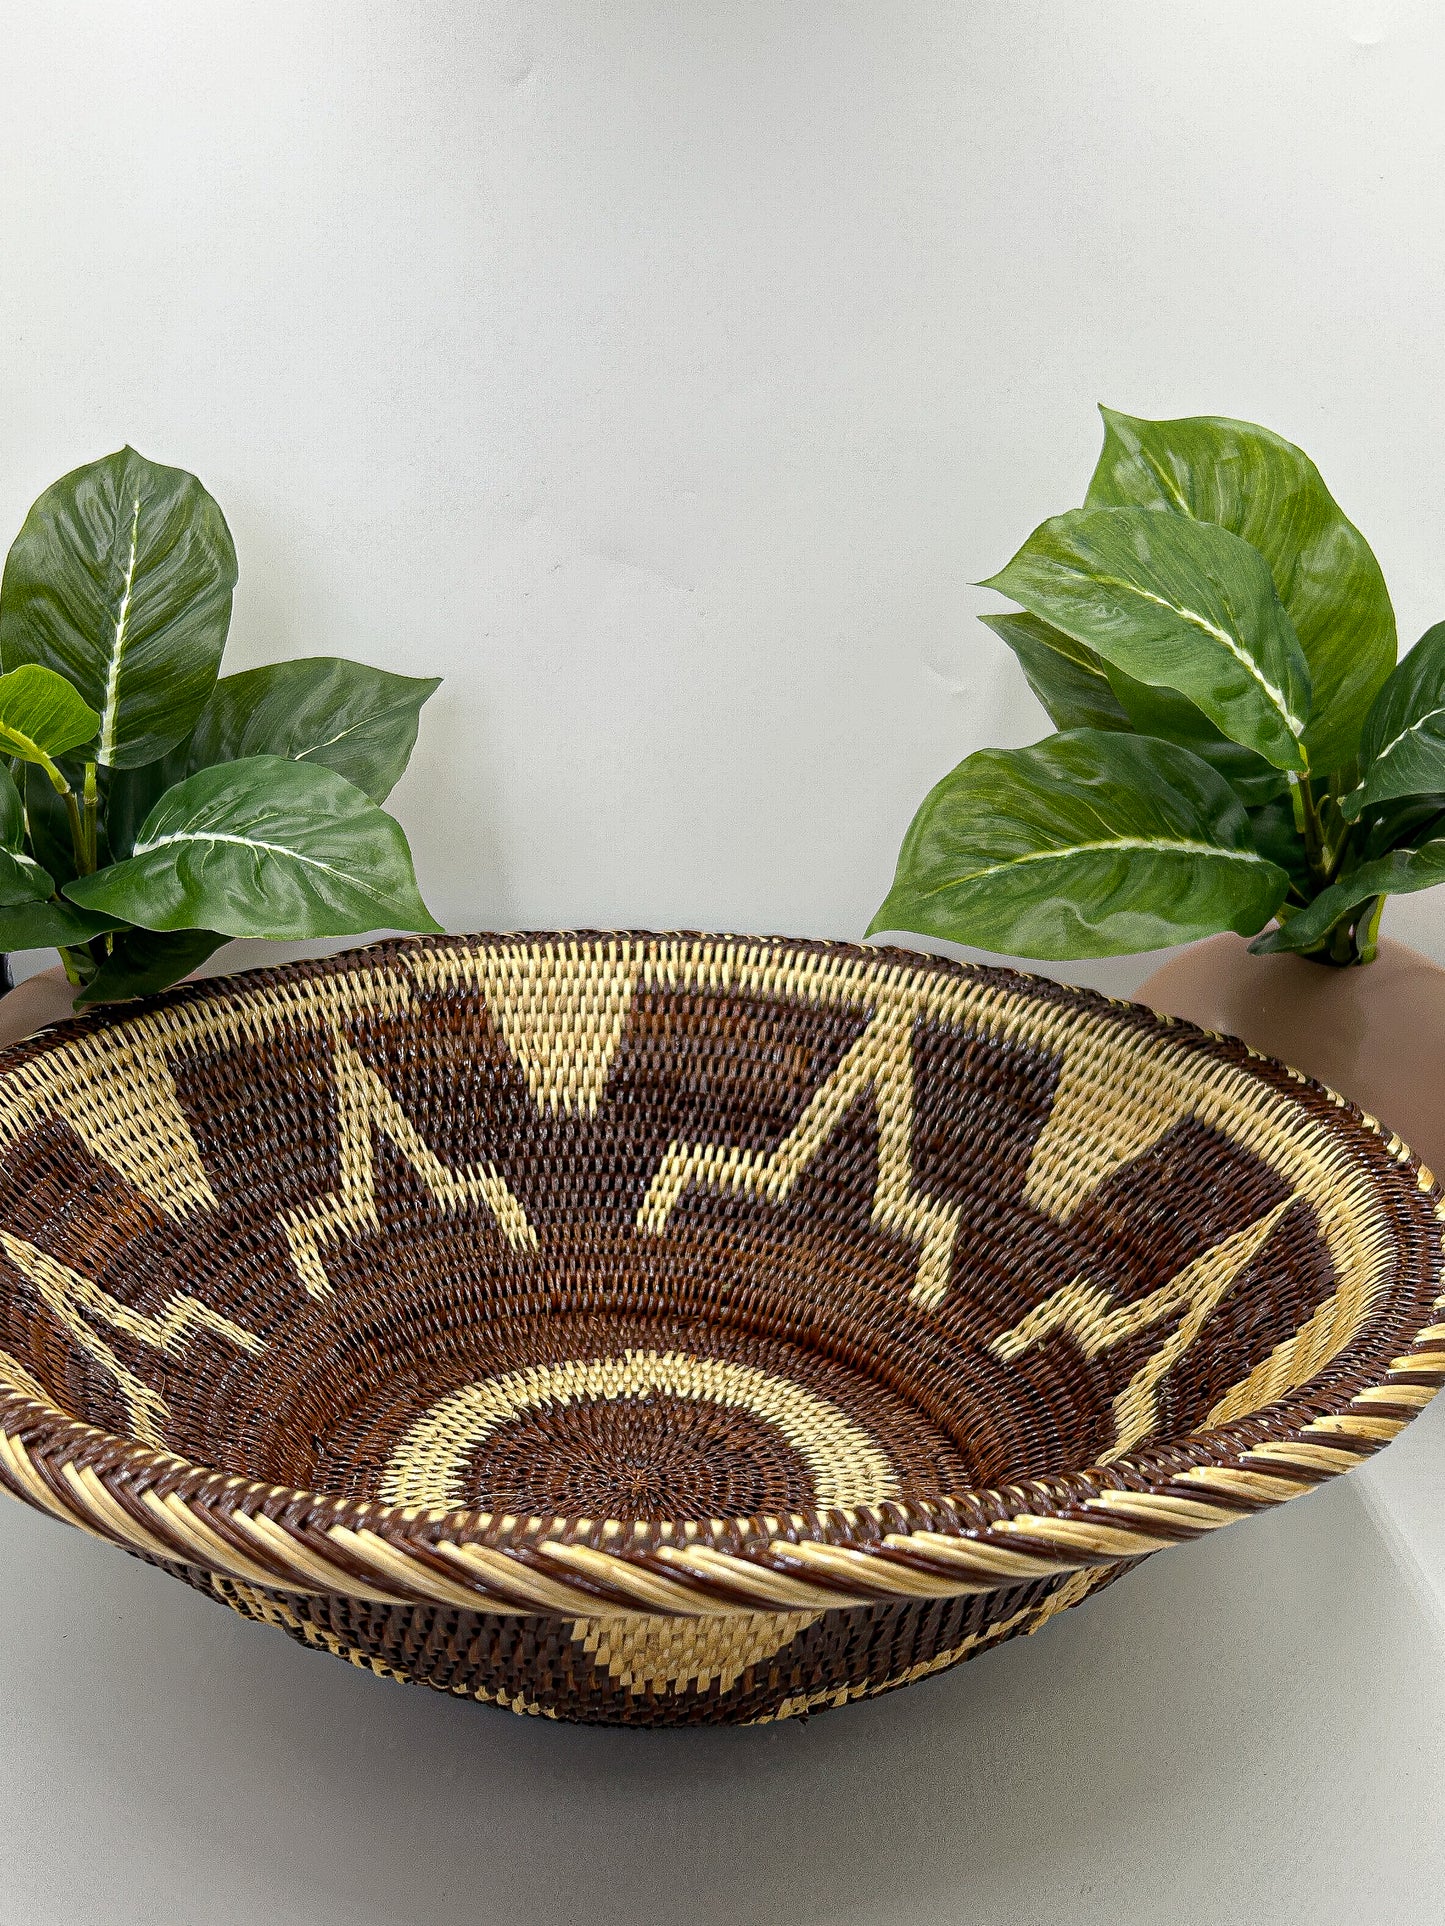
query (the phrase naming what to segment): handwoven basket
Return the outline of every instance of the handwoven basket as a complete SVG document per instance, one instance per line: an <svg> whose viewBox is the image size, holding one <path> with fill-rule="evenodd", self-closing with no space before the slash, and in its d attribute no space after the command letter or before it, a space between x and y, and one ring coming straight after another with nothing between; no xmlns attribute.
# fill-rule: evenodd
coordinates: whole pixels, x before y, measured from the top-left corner
<svg viewBox="0 0 1445 1926"><path fill-rule="evenodd" d="M1402 1144L1336 1097L1238 1045L1054 983L884 950L750 938L561 935L406 942L202 986L60 1029L0 1057L0 1481L16 1496L163 1566L237 1610L375 1672L525 1712L626 1724L773 1720L877 1694L1040 1625L1146 1555L1303 1492L1374 1453L1430 1398L1445 1372L1439 1193Z"/></svg>

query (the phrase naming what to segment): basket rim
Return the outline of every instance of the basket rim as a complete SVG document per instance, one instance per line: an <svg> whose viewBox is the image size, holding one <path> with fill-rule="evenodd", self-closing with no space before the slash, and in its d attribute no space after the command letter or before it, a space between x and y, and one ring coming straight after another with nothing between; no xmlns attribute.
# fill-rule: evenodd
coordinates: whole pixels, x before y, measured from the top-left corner
<svg viewBox="0 0 1445 1926"><path fill-rule="evenodd" d="M646 1520L528 1517L338 1497L231 1474L86 1423L21 1389L0 1385L0 1488L155 1562L195 1566L271 1589L538 1614L792 1610L983 1592L1131 1561L1290 1499L1365 1461L1408 1424L1445 1380L1445 1291L1417 1329L1391 1316L1385 1299L1322 1367L1325 1373L1368 1338L1361 1385L1347 1395L1304 1387L1227 1423L1143 1443L1113 1460L1010 1484L905 1500L730 1519ZM1328 1100L1335 1125L1373 1139L1409 1177L1431 1227L1432 1281L1440 1285L1442 1186L1393 1132L1338 1092L1235 1039L1042 974L885 945L676 931L578 929L394 938L321 957L217 977L66 1021L0 1053L0 1080L80 1038L123 1029L156 1010L219 1002L279 983L384 965L402 954L469 946L695 943L773 948L973 977L1085 1008L1127 1013L1130 1028L1183 1040L1206 1055Z"/></svg>

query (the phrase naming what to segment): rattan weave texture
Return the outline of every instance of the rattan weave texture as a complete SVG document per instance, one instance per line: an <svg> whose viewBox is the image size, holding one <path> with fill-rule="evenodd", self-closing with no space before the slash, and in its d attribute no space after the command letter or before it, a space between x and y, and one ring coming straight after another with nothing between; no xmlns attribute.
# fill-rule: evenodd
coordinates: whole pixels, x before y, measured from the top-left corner
<svg viewBox="0 0 1445 1926"><path fill-rule="evenodd" d="M1399 1431L1445 1377L1440 1200L1432 1177L1374 1120L1246 1048L1050 982L886 950L740 937L565 934L410 941L198 987L60 1029L0 1057L0 1482L16 1496L171 1570L244 1614L382 1674L530 1712L632 1724L780 1719L890 1689L1041 1624L1145 1555L1293 1496L1363 1460Z"/></svg>

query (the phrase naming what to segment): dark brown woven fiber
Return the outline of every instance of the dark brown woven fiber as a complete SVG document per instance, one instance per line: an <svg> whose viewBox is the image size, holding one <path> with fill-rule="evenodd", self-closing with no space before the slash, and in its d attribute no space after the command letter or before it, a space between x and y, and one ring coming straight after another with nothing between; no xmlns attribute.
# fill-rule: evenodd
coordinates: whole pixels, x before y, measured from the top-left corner
<svg viewBox="0 0 1445 1926"><path fill-rule="evenodd" d="M1361 1462L1399 1431L1445 1377L1439 1193L1397 1139L1326 1091L1228 1041L1042 980L885 950L756 938L564 934L413 941L209 984L64 1027L0 1057L0 1484L22 1499L165 1567L246 1615L383 1675L546 1716L635 1724L772 1720L833 1706L919 1678L1044 1622L1146 1555L1279 1502Z"/></svg>

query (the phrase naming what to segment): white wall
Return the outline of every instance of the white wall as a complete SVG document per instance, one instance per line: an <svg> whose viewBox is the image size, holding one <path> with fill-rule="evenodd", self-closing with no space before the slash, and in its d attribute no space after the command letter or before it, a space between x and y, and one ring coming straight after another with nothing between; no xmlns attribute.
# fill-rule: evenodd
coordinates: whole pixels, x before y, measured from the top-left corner
<svg viewBox="0 0 1445 1926"><path fill-rule="evenodd" d="M123 440L200 473L231 517L243 565L230 665L325 650L447 678L397 801L432 905L451 927L626 923L857 935L887 886L899 837L926 786L975 746L1029 741L1046 727L1002 646L972 618L990 600L967 585L1000 565L1038 519L1078 500L1097 449L1096 398L1138 413L1228 412L1263 420L1305 444L1380 553L1408 639L1445 614L1444 11L1427 0L1039 0L802 4L292 0L76 0L45 8L0 0L0 527L7 539L44 483ZM1393 929L1445 957L1445 899L1395 905ZM1075 973L1127 985L1139 964Z"/></svg>

